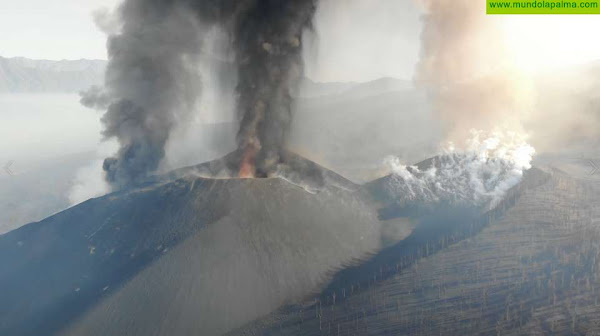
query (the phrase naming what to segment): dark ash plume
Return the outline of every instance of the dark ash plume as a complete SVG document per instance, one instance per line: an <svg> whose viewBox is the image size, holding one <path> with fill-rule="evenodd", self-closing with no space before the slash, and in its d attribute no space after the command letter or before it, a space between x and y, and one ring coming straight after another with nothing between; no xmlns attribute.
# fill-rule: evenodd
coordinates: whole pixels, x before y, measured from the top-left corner
<svg viewBox="0 0 600 336"><path fill-rule="evenodd" d="M107 180L115 187L124 187L140 181L157 169L165 154L165 145L174 126L189 116L200 94L201 82L196 65L206 31L213 25L220 24L230 33L239 77L238 92L238 108L241 124L238 136L239 147L252 164L252 175L264 176L273 171L280 160L280 153L291 121L292 91L303 75L301 52L303 30L310 27L316 7L316 0L126 0L118 10L120 25L119 32L109 36L108 43L109 62L104 90L93 88L82 95L82 102L87 106L108 110L102 118L105 128L103 133L106 138L116 137L121 147L115 157L106 159L104 164Z"/></svg>
<svg viewBox="0 0 600 336"><path fill-rule="evenodd" d="M164 155L164 148L170 132L177 122L189 116L201 89L200 77L194 65L201 50L204 29L199 19L182 5L177 5L172 1L128 0L120 6L118 13L122 26L119 32L108 37L109 64L107 69L104 92L94 88L83 95L82 102L87 106L108 109L102 119L104 126L103 135L107 138L116 138L121 146L116 157L106 159L103 165L108 182L116 188L128 186L141 180L156 169Z"/></svg>
<svg viewBox="0 0 600 336"><path fill-rule="evenodd" d="M239 148L244 152L245 157L241 164L247 163L250 167L250 176L266 176L273 173L281 159L281 153L292 118L292 95L304 73L302 55L302 34L305 29L310 28L316 8L316 0L249 0L243 5L233 19L232 25L233 35L233 47L238 67L238 109L241 119L238 141Z"/></svg>
<svg viewBox="0 0 600 336"><path fill-rule="evenodd" d="M111 97L106 93L102 87L94 85L87 90L80 92L81 100L80 98L80 103L84 106L88 108L101 110L105 109L110 105L111 101Z"/></svg>

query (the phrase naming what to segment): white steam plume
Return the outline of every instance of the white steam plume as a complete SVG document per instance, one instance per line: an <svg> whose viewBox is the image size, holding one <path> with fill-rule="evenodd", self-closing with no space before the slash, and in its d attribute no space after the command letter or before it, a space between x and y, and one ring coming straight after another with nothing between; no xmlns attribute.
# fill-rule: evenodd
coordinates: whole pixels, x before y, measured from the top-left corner
<svg viewBox="0 0 600 336"><path fill-rule="evenodd" d="M431 166L424 171L415 166L404 166L397 157L388 157L386 161L393 171L392 177L387 185L389 194L413 201L432 203L444 202L456 205L493 206L502 199L508 190L519 183L525 170L531 168L531 161L535 151L521 136L515 133L505 133L497 131L488 135L481 131L472 130L465 150L455 150L452 145L441 155L434 158Z"/></svg>
<svg viewBox="0 0 600 336"><path fill-rule="evenodd" d="M117 148L117 144L113 141L103 141L96 150L96 159L87 165L82 167L77 171L68 194L69 202L71 206L78 204L92 198L103 196L111 191L111 187L105 178L105 172L103 169L103 161L105 157L116 152Z"/></svg>
<svg viewBox="0 0 600 336"><path fill-rule="evenodd" d="M97 159L89 165L78 170L74 179L74 183L69 192L68 198L71 206L78 204L91 198L102 196L110 191L110 185L105 181L104 174L102 167L103 163L103 159Z"/></svg>
<svg viewBox="0 0 600 336"><path fill-rule="evenodd" d="M390 194L416 201L432 203L443 202L462 205L491 206L501 200L509 189L519 183L524 171L531 167L530 163L535 150L525 141L526 137L522 124L531 109L533 96L530 79L520 72L512 61L511 53L501 33L499 19L485 15L485 2L468 0L416 0L424 8L421 57L416 70L415 83L427 90L433 108L443 124L445 140L451 145L427 167L406 167L393 157L386 160L394 172L388 186Z"/></svg>

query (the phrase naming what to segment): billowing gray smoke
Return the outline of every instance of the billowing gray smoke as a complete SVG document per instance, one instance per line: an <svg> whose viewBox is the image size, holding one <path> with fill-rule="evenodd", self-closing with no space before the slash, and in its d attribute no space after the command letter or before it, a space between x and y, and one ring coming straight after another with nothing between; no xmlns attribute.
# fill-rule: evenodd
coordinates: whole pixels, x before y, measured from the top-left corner
<svg viewBox="0 0 600 336"><path fill-rule="evenodd" d="M280 159L280 151L290 126L292 115L292 91L297 85L303 74L303 67L301 51L303 30L310 26L316 7L316 0L249 0L247 7L234 21L234 43L239 71L238 76L239 108L242 116L240 130L238 134L238 143L245 153L240 168L240 175L251 176L264 176L272 172Z"/></svg>
<svg viewBox="0 0 600 336"><path fill-rule="evenodd" d="M104 164L107 180L116 188L136 183L157 169L165 153L165 145L174 126L191 115L201 90L201 80L196 66L206 32L214 25L219 25L230 33L232 49L238 69L238 109L241 122L237 140L240 148L240 176L268 175L280 160L280 153L291 121L292 91L303 74L301 54L303 29L310 27L318 0L127 0L120 6L118 14L122 27L108 37L109 62L104 91L95 88L83 94L82 101L86 106L107 109L103 118L105 138L118 138L120 149L115 157L105 159Z"/></svg>

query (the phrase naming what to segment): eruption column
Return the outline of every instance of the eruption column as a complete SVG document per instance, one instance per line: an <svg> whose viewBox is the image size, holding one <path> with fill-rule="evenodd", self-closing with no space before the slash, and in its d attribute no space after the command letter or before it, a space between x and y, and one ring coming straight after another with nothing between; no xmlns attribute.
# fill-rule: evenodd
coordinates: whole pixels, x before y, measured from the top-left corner
<svg viewBox="0 0 600 336"><path fill-rule="evenodd" d="M115 188L127 187L140 181L157 169L165 154L165 145L173 128L192 113L201 90L201 84L197 64L206 31L215 25L219 25L229 32L238 72L237 101L240 123L237 141L242 155L239 174L244 177L267 176L276 169L281 160L280 155L292 117L292 92L303 75L302 50L302 34L305 28L310 28L318 0L127 0L117 10L122 26L108 37L109 62L104 90L94 88L83 94L82 104L107 110L102 119L106 138L117 138L120 146L117 156L105 159L103 167L108 181Z"/></svg>
<svg viewBox="0 0 600 336"><path fill-rule="evenodd" d="M233 41L238 69L238 110L241 117L240 129L238 133L238 146L244 152L239 176L268 176L280 161L280 153L292 120L292 92L297 86L303 75L302 46L302 34L305 29L310 27L316 7L316 0L296 0L292 1L270 0L248 1L248 5L235 18L233 28L234 36Z"/></svg>

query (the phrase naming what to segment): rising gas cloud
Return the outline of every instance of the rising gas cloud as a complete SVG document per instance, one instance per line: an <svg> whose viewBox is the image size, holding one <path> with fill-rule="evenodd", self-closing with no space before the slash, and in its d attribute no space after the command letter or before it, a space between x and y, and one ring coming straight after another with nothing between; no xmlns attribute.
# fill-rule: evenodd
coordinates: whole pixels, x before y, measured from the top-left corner
<svg viewBox="0 0 600 336"><path fill-rule="evenodd" d="M441 155L433 158L432 163L429 167L422 169L416 166L407 166L402 164L398 158L390 157L386 160L393 173L387 187L388 194L403 199L426 204L433 204L442 202L462 206L471 206L492 207L502 200L508 190L519 183L523 175L524 171L531 168L531 162L535 151L522 137L515 133L492 132L488 134L477 131L472 131L465 149L446 148Z"/></svg>
<svg viewBox="0 0 600 336"><path fill-rule="evenodd" d="M469 138L470 129L489 131L500 128L523 133L521 122L531 109L532 99L531 84L526 76L519 72L511 61L509 49L502 37L499 24L495 17L485 16L485 2L466 0L417 0L424 8L421 57L417 66L415 80L417 85L428 90L435 111L439 116L445 127L445 138L459 145Z"/></svg>
<svg viewBox="0 0 600 336"><path fill-rule="evenodd" d="M231 46L238 72L237 99L240 127L237 138L240 151L240 175L247 177L268 175L280 160L280 155L292 117L292 92L303 75L302 52L302 34L305 28L310 28L316 7L316 0L170 0L166 1L146 0L126 0L116 12L120 27L110 34L108 40L109 63L104 89L94 88L83 94L82 101L85 105L107 110L102 119L105 138L117 138L120 147L115 157L107 158L103 165L107 180L116 188L124 187L141 181L157 169L165 154L165 145L177 123L186 122L201 95L202 83L197 64L202 53L205 36L211 27L218 25L229 33Z"/></svg>
<svg viewBox="0 0 600 336"><path fill-rule="evenodd" d="M470 129L489 131L499 130L515 132L523 136L542 153L587 153L592 154L600 141L600 120L596 65L592 64L579 67L549 69L544 72L536 72L519 65L519 51L514 49L523 46L513 40L518 31L507 30L511 23L506 16L486 15L485 1L457 0L416 0L424 10L420 60L417 67L415 81L417 85L427 90L434 109L445 129L444 138L460 147L469 137Z"/></svg>
<svg viewBox="0 0 600 336"><path fill-rule="evenodd" d="M118 16L122 26L119 32L109 36L107 44L109 58L104 91L89 90L82 99L83 104L107 109L102 119L104 126L103 135L107 138L117 138L120 147L115 157L107 158L103 165L107 181L116 188L127 186L140 181L157 168L165 153L164 147L174 126L189 116L201 90L200 74L195 70L194 63L200 55L205 28L193 13L172 1L127 0L119 7Z"/></svg>
<svg viewBox="0 0 600 336"><path fill-rule="evenodd" d="M496 22L485 14L485 2L466 0L420 0L424 8L421 57L417 66L415 79L416 83L427 91L434 110L442 122L446 145L443 153L434 159L431 166L423 170L402 165L397 158L391 157L386 160L393 173L387 187L392 195L405 195L414 200L425 202L446 202L481 206L492 205L500 200L509 189L520 181L524 171L530 168L535 149L527 143L522 124L532 105L532 94L529 81L519 73L510 61L509 53Z"/></svg>

